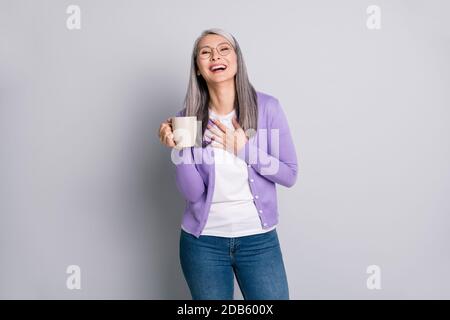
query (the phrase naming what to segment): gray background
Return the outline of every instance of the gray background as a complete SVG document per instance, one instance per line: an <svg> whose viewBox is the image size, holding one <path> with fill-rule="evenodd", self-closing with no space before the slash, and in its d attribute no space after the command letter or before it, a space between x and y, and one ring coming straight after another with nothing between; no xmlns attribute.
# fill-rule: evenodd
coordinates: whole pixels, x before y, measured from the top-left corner
<svg viewBox="0 0 450 320"><path fill-rule="evenodd" d="M288 117L299 159L299 180L293 188L278 187L281 221L278 229L293 299L343 299L450 298L449 190L450 174L450 131L448 127L450 99L450 3L446 1L255 1L73 1L34 1L0 0L0 298L190 299L178 260L179 226L184 203L176 189L169 149L160 145L156 135L160 122L181 109L188 78L190 54L195 37L208 27L221 27L234 34L242 48L251 80L256 89L278 97ZM66 29L66 7L72 3L81 6L81 30ZM66 268L73 263L81 267L81 290L66 289ZM381 30L368 30L366 7L372 4L381 6ZM373 264L380 266L382 290L368 290L366 268Z"/></svg>

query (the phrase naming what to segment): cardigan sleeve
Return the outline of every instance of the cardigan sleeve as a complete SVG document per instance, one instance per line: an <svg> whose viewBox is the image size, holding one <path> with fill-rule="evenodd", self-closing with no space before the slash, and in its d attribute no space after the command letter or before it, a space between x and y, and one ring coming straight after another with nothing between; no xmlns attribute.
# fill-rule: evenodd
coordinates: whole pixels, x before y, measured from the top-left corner
<svg viewBox="0 0 450 320"><path fill-rule="evenodd" d="M237 156L249 164L260 174L271 181L287 187L292 187L295 183L297 179L298 165L296 152L286 116L277 98L273 98L266 103L269 103L267 113L270 127L266 134L272 136L271 129L278 129L276 134L267 140L269 143L267 152L256 145L250 142L255 136L248 140L242 149L238 151ZM256 136L260 136L259 132Z"/></svg>
<svg viewBox="0 0 450 320"><path fill-rule="evenodd" d="M197 169L195 163L193 155L193 147L188 147L180 150L172 149L172 158L174 152L179 152L179 157L182 161L174 163L176 168L176 185L178 189L182 195L187 201L194 202L198 201L206 190L204 182ZM176 114L176 116L183 116L185 109L183 109Z"/></svg>

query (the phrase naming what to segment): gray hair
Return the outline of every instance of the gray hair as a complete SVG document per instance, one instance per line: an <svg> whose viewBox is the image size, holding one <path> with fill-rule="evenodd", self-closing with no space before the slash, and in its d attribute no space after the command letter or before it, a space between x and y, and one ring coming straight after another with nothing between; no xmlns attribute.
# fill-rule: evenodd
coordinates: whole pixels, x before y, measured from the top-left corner
<svg viewBox="0 0 450 320"><path fill-rule="evenodd" d="M238 122L245 132L256 132L257 128L257 118L258 113L257 104L257 95L255 90L248 78L247 71L240 47L233 35L221 29L215 28L204 30L196 40L193 47L190 72L189 82L185 98L184 103L186 109L185 116L197 116L197 121L202 121L202 133L203 135L209 118L208 109L210 96L206 82L203 77L196 74L198 68L196 62L198 50L198 44L203 37L209 34L214 34L222 36L230 42L236 52L237 58L237 72L235 76L235 83L236 97L234 105L236 112Z"/></svg>

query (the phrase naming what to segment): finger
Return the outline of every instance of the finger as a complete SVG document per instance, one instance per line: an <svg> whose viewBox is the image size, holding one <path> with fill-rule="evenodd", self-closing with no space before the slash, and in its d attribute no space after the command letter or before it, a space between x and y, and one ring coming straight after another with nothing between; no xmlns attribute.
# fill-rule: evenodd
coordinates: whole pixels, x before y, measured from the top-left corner
<svg viewBox="0 0 450 320"><path fill-rule="evenodd" d="M161 129L160 133L160 137L164 138L166 135L172 133L172 129L169 127L165 127Z"/></svg>
<svg viewBox="0 0 450 320"><path fill-rule="evenodd" d="M211 140L211 141L214 140L218 142L223 144L224 138L224 136L218 136L213 133L208 129L206 129L205 132L205 136Z"/></svg>
<svg viewBox="0 0 450 320"><path fill-rule="evenodd" d="M175 143L171 140L168 138L164 141L164 145L168 146L166 147L171 147L175 146Z"/></svg>
<svg viewBox="0 0 450 320"><path fill-rule="evenodd" d="M170 147L176 146L175 145L175 143L173 138L173 134L170 134L165 137L165 144Z"/></svg>
<svg viewBox="0 0 450 320"><path fill-rule="evenodd" d="M159 139L161 143L164 143L165 132L167 132L163 129L165 128L160 128L158 135Z"/></svg>
<svg viewBox="0 0 450 320"><path fill-rule="evenodd" d="M223 141L220 141L212 140L211 145L214 147L222 149L228 152L233 153L233 148L230 147L232 146L227 146L227 141L221 142Z"/></svg>
<svg viewBox="0 0 450 320"><path fill-rule="evenodd" d="M163 128L161 129L166 128L171 128L172 124L171 126L171 123L169 123L165 122L161 124L160 128Z"/></svg>
<svg viewBox="0 0 450 320"><path fill-rule="evenodd" d="M211 146L216 148L225 149L224 145L220 143L217 143L219 142L213 140L211 143Z"/></svg>
<svg viewBox="0 0 450 320"><path fill-rule="evenodd" d="M162 140L165 145L167 142L168 136L169 138L169 133L164 133L162 136Z"/></svg>
<svg viewBox="0 0 450 320"><path fill-rule="evenodd" d="M159 136L161 136L165 130L170 129L171 131L171 126L168 124L164 122L164 123L161 124L159 130Z"/></svg>
<svg viewBox="0 0 450 320"><path fill-rule="evenodd" d="M224 145L225 143L225 139L224 139L225 137L224 136L220 137L219 137L215 135L211 135L211 141L215 141L219 143Z"/></svg>
<svg viewBox="0 0 450 320"><path fill-rule="evenodd" d="M221 138L222 136L223 138L224 132L220 130L219 130L216 128L208 124L207 127L210 132L216 136Z"/></svg>
<svg viewBox="0 0 450 320"><path fill-rule="evenodd" d="M161 136L161 132L164 126L164 123L161 123L159 128L158 131L158 135Z"/></svg>
<svg viewBox="0 0 450 320"><path fill-rule="evenodd" d="M167 126L171 126L172 125L172 121L173 117L169 117L171 118L167 118L166 121L165 120L162 124Z"/></svg>
<svg viewBox="0 0 450 320"><path fill-rule="evenodd" d="M222 131L225 133L226 133L228 129L227 128L226 126L216 119L212 119L213 123Z"/></svg>
<svg viewBox="0 0 450 320"><path fill-rule="evenodd" d="M216 136L212 136L211 140L214 141L215 141L223 145L225 145L226 140Z"/></svg>
<svg viewBox="0 0 450 320"><path fill-rule="evenodd" d="M164 135L163 141L164 140L166 142L169 140L173 140L173 133L171 132L166 132Z"/></svg>
<svg viewBox="0 0 450 320"><path fill-rule="evenodd" d="M205 131L205 137L208 138L209 142L210 141L215 138L214 134L207 129Z"/></svg>

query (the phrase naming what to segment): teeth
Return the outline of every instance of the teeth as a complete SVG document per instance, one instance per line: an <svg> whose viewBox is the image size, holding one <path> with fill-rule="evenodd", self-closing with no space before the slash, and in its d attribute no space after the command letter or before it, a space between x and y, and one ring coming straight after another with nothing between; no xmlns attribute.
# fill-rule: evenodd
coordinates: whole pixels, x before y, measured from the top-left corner
<svg viewBox="0 0 450 320"><path fill-rule="evenodd" d="M221 68L226 69L226 66L224 65L216 65L218 66L214 66L210 69L213 71L214 71Z"/></svg>

